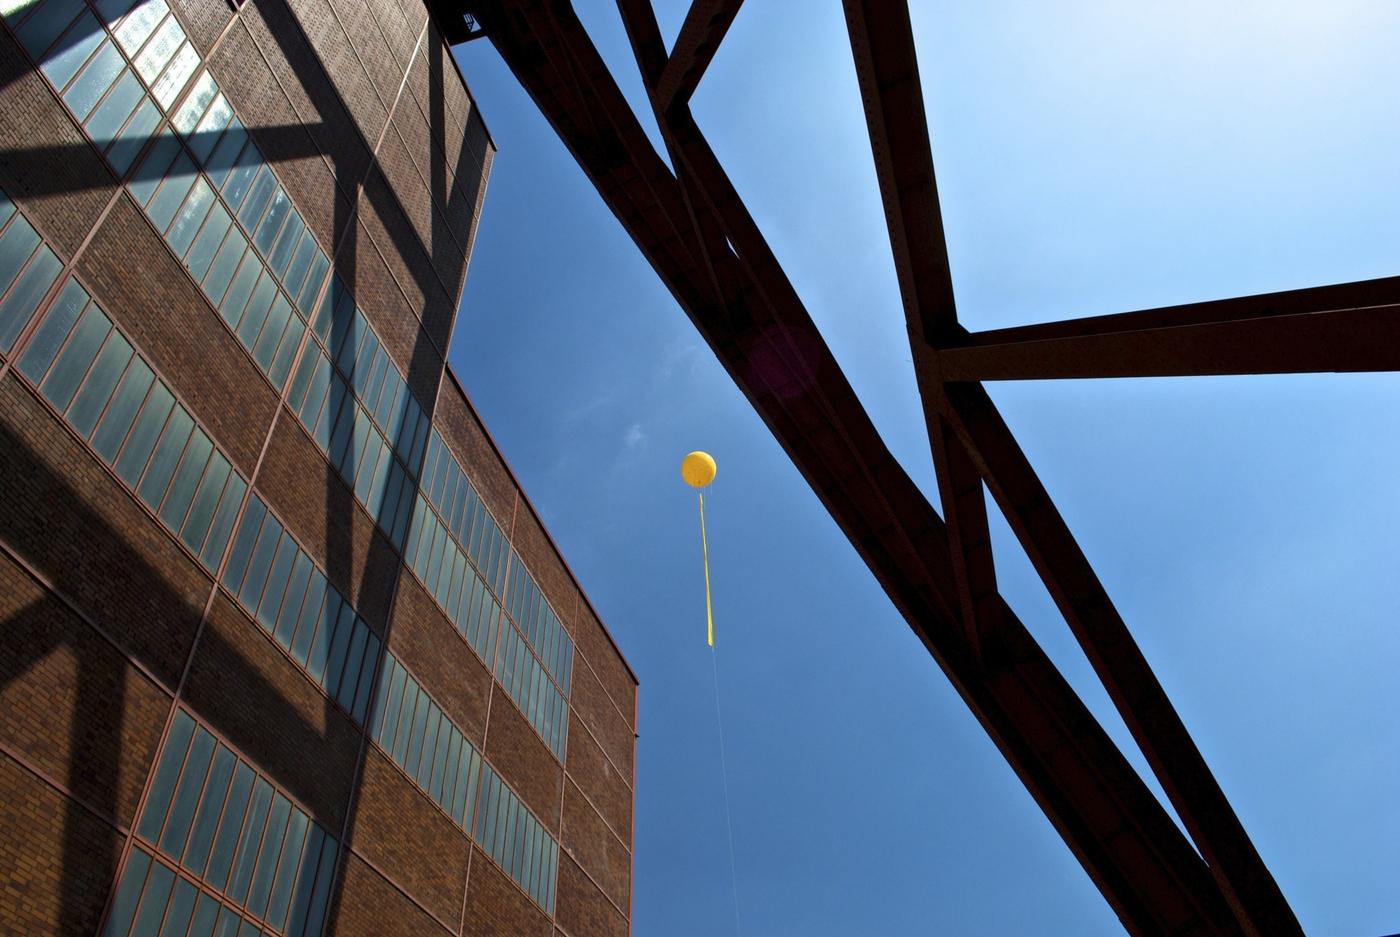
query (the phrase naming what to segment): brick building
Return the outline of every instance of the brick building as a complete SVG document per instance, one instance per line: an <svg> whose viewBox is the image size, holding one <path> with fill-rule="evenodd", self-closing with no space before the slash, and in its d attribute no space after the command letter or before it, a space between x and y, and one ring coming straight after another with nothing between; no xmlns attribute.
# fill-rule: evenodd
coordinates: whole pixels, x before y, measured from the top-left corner
<svg viewBox="0 0 1400 937"><path fill-rule="evenodd" d="M0 932L28 934L359 934L626 935L630 929L636 682L445 363L494 146L445 44L419 0L414 0L0 0L0 634Z"/></svg>

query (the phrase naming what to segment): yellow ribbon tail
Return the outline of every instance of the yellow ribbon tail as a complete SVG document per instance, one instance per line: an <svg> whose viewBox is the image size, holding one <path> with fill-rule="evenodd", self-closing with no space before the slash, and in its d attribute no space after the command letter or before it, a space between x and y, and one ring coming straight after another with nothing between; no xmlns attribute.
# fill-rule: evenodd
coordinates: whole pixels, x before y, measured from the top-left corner
<svg viewBox="0 0 1400 937"><path fill-rule="evenodd" d="M708 565L708 550L704 516L703 491L699 496L700 523L702 538L702 553L704 568L705 594L707 623L707 643L709 647L714 647L714 632L712 610L710 579Z"/></svg>

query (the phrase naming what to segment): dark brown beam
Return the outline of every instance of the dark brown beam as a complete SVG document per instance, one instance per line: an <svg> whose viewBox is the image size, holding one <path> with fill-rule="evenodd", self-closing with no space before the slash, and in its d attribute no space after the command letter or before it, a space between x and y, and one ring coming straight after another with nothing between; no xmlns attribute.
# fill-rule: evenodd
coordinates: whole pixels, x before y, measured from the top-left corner
<svg viewBox="0 0 1400 937"><path fill-rule="evenodd" d="M989 488L1205 860L1245 932L1268 937L1303 934L1300 925L1092 567L981 384L949 384L944 387L949 420L968 445Z"/></svg>
<svg viewBox="0 0 1400 937"><path fill-rule="evenodd" d="M742 4L742 0L693 0L673 48L655 85L656 93L662 112L669 110L672 105L688 103Z"/></svg>
<svg viewBox="0 0 1400 937"><path fill-rule="evenodd" d="M1228 321L1135 328L1132 320L1116 319L1109 331L1059 337L997 341L996 332L969 335L967 345L941 349L931 363L943 379L952 381L1061 379L1241 374L1400 371L1400 304L1291 314L1255 316ZM1158 321L1156 313L1144 315L1144 321ZM1016 331L1034 336L1036 327Z"/></svg>
<svg viewBox="0 0 1400 937"><path fill-rule="evenodd" d="M685 150L685 188L655 152L569 6L542 0L475 0L472 5L496 47L771 430L1070 847L1127 927L1134 933L1239 933L1198 855L1004 602L1005 636L996 658L974 661L959 625L947 532L929 504L883 444L839 367L732 192L698 144ZM692 212L722 226L727 243L719 250L710 229L698 230Z"/></svg>
<svg viewBox="0 0 1400 937"><path fill-rule="evenodd" d="M894 260L911 336L939 348L954 335L957 323L953 290L908 7L904 0L845 0L844 6Z"/></svg>
<svg viewBox="0 0 1400 937"><path fill-rule="evenodd" d="M1298 924L1165 694L1068 529L980 384L947 384L946 345L959 337L933 170L911 24L905 4L896 0L846 0L847 20L895 256L944 505L954 543L959 545L958 528L986 530L980 479L985 478L1117 706L1195 840L1244 931L1253 934L1301 934ZM982 558L965 543L959 577L971 577ZM949 439L951 426L963 439ZM977 467L962 463L971 456Z"/></svg>

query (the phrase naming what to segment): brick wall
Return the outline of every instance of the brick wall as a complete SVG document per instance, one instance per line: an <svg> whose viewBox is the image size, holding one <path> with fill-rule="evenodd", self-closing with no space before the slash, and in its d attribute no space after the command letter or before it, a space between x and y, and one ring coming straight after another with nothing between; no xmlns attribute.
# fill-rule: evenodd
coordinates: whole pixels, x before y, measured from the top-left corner
<svg viewBox="0 0 1400 937"><path fill-rule="evenodd" d="M553 919L460 830L236 603L6 363L0 362L0 933L89 933L99 926L177 700L342 842L328 934L620 935L628 932L635 681L467 399L443 365L494 151L487 129L419 0L266 0L232 9L224 0L169 0L172 7L323 248L327 248L364 312L576 642L567 757L562 765L398 556L192 281L4 27L0 27L0 184L307 552L562 845Z"/></svg>

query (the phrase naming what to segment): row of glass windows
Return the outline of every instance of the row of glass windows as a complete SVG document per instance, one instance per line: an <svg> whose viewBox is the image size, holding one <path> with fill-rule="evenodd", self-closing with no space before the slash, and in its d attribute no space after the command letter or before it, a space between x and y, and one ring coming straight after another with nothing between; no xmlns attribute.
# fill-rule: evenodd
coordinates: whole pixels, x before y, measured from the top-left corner
<svg viewBox="0 0 1400 937"><path fill-rule="evenodd" d="M567 729L567 707L564 698L527 646L514 625L500 615L500 606L459 546L420 493L403 558L448 617L494 671L498 680L558 758L563 761ZM500 654L494 646L498 630L502 637Z"/></svg>
<svg viewBox="0 0 1400 937"><path fill-rule="evenodd" d="M551 750L560 761L564 761L568 721L568 704L513 624L509 624L501 629L501 646L495 661L495 674L497 679Z"/></svg>
<svg viewBox="0 0 1400 937"><path fill-rule="evenodd" d="M104 462L111 467L210 570L217 568L248 484L223 455L77 281L69 277L30 340L16 366Z"/></svg>
<svg viewBox="0 0 1400 937"><path fill-rule="evenodd" d="M509 548L504 535L438 431L434 429L422 475L422 490L444 523L467 553L498 596L503 594Z"/></svg>
<svg viewBox="0 0 1400 937"><path fill-rule="evenodd" d="M256 621L358 723L362 723L370 698L381 641L270 512L256 493L249 501L223 576L224 585Z"/></svg>
<svg viewBox="0 0 1400 937"><path fill-rule="evenodd" d="M416 500L410 539L404 554L405 561L455 626L489 667L494 659L496 639L501 619L501 608L487 586L455 543L448 536L421 494Z"/></svg>
<svg viewBox="0 0 1400 937"><path fill-rule="evenodd" d="M489 766L484 766L480 801L476 815L475 838L494 860L544 908L552 913L556 890L558 859L558 848L555 840Z"/></svg>
<svg viewBox="0 0 1400 937"><path fill-rule="evenodd" d="M391 652L386 653L380 668L375 708L368 727L372 737L463 830L469 832L477 785L482 761L478 752Z"/></svg>
<svg viewBox="0 0 1400 937"><path fill-rule="evenodd" d="M485 506L463 469L438 432L433 430L422 475L422 489L436 513L424 519L436 536L439 520L448 529L492 585L497 595L501 595L510 556L510 584L507 608L524 635L562 691L567 694L570 685L573 653L572 641L518 555L511 551L505 537ZM425 577L431 592L435 586ZM440 595L439 604L449 607Z"/></svg>
<svg viewBox="0 0 1400 937"><path fill-rule="evenodd" d="M142 842L174 862L189 878L180 875L141 846L134 847L114 897L103 935L156 935L269 933L297 937L321 933L338 851L338 842L245 762L180 709L176 713L135 832Z"/></svg>
<svg viewBox="0 0 1400 937"><path fill-rule="evenodd" d="M517 553L512 552L510 586L506 606L511 615L552 676L566 695L570 692L573 655L573 643L562 624Z"/></svg>

